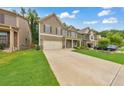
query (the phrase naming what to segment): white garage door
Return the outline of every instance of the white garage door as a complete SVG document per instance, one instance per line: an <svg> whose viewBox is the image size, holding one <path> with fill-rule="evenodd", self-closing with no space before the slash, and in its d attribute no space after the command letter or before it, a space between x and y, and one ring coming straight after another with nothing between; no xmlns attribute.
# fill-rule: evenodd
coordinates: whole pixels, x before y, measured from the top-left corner
<svg viewBox="0 0 124 93"><path fill-rule="evenodd" d="M43 41L43 45L44 49L62 49L62 41Z"/></svg>

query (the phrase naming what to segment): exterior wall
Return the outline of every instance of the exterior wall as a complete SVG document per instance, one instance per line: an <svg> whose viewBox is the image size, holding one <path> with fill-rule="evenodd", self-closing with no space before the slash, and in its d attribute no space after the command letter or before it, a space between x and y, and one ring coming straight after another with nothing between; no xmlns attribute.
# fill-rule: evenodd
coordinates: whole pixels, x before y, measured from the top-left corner
<svg viewBox="0 0 124 93"><path fill-rule="evenodd" d="M63 31L62 33L62 27L58 20L55 16L52 16L43 21L41 21L39 27L40 25L39 31L40 29L39 34L40 38L39 39L39 44L42 49L44 49L44 45L45 47L44 43L45 44L44 42L48 41L46 42L50 41L54 43L54 42L58 42L63 43L63 39L62 35ZM47 33L43 30L45 30L44 27L44 25L49 25L51 29L51 32L49 33ZM60 28L61 30L61 34L57 32L56 34L57 29L56 31L57 28ZM61 43L60 45L63 47L63 46Z"/></svg>
<svg viewBox="0 0 124 93"><path fill-rule="evenodd" d="M39 24L39 38L40 36L39 41L39 45L43 50L44 48L44 46L49 47L45 45L49 45L47 42L47 44L45 43L46 41L50 43L51 40L51 47L55 41L56 42L57 42L59 43L58 44L56 43L58 45L59 44L62 46L61 48L71 48L77 46L81 39L81 38L78 37L78 34L75 28L71 28L68 30L63 29L61 22L59 22L59 21L56 17L55 15L50 15L52 16L48 16L45 20L44 18ZM44 25L51 26L49 27L50 29L49 33L47 32L46 34L44 27ZM61 34L57 32L55 31L57 31L56 28L61 28Z"/></svg>
<svg viewBox="0 0 124 93"><path fill-rule="evenodd" d="M62 41L63 39L63 37L52 36L48 35L41 35L40 39L44 40L53 41Z"/></svg>
<svg viewBox="0 0 124 93"><path fill-rule="evenodd" d="M30 28L28 22L28 21L21 16L17 14L6 10L0 9L0 23L3 23L0 25L0 29L1 27L2 31L6 31L6 30L10 33L9 44L9 51L11 52L15 50L27 48L29 48L31 44L31 39L32 41L31 36ZM3 28L5 29L2 29Z"/></svg>
<svg viewBox="0 0 124 93"><path fill-rule="evenodd" d="M4 14L4 24L12 26L16 26L16 16L15 16Z"/></svg>
<svg viewBox="0 0 124 93"><path fill-rule="evenodd" d="M57 17L52 16L54 17L51 17L42 22L40 26L40 33L44 33L44 25L46 24L51 26L52 28L52 32L49 34L54 34L55 36L56 32L56 28L59 27L62 29L61 25L60 24L56 18Z"/></svg>
<svg viewBox="0 0 124 93"><path fill-rule="evenodd" d="M18 17L17 20L18 18L17 22L18 28L19 26L19 30L18 33L19 31L18 36L19 34L18 41L19 39L18 43L19 41L19 45L18 45L20 49L27 48L29 48L31 44L31 34L28 22L26 22L28 21L22 18Z"/></svg>
<svg viewBox="0 0 124 93"><path fill-rule="evenodd" d="M4 14L0 14L0 23L2 23L3 25L4 21Z"/></svg>

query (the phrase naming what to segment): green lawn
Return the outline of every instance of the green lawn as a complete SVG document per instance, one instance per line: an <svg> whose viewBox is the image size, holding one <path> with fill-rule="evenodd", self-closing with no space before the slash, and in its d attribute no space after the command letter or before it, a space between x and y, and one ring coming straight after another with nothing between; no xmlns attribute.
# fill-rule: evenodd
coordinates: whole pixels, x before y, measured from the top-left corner
<svg viewBox="0 0 124 93"><path fill-rule="evenodd" d="M103 59L111 61L122 64L124 64L124 54L114 53L105 52L105 51L91 50L79 49L75 49L77 50L73 50L76 52L88 55L92 56Z"/></svg>
<svg viewBox="0 0 124 93"><path fill-rule="evenodd" d="M46 58L43 52L41 51L39 51L32 49L28 50L20 51L17 52L11 53L4 53L0 51L0 85L13 85L17 86L22 85L28 85L32 86L39 85L47 86L59 85L52 71L51 70Z"/></svg>

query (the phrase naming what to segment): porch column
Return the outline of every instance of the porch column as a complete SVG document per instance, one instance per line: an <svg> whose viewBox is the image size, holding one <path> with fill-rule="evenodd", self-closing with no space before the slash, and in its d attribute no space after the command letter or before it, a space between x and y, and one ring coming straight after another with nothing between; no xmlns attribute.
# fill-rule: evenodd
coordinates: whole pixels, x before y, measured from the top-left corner
<svg viewBox="0 0 124 93"><path fill-rule="evenodd" d="M81 48L81 40L78 42L80 43L79 45Z"/></svg>
<svg viewBox="0 0 124 93"><path fill-rule="evenodd" d="M41 31L40 26L41 26L39 21L39 33L38 31L39 35L39 41L38 39L40 48L41 46L41 41L40 38L41 40L40 35L40 29Z"/></svg>
<svg viewBox="0 0 124 93"><path fill-rule="evenodd" d="M66 47L66 40L65 38L64 47L65 49Z"/></svg>
<svg viewBox="0 0 124 93"><path fill-rule="evenodd" d="M74 43L73 45L74 41L72 39L72 48L74 47Z"/></svg>
<svg viewBox="0 0 124 93"><path fill-rule="evenodd" d="M10 51L11 53L14 49L14 32L10 26Z"/></svg>
<svg viewBox="0 0 124 93"><path fill-rule="evenodd" d="M20 49L19 44L19 32L17 32L17 45L18 51Z"/></svg>

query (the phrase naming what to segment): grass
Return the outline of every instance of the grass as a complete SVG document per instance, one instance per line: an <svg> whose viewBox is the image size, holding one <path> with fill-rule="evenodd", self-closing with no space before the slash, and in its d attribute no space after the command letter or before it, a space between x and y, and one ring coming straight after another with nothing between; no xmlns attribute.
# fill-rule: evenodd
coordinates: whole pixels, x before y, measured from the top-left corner
<svg viewBox="0 0 124 93"><path fill-rule="evenodd" d="M111 61L121 64L124 64L124 54L116 53L112 53L103 51L93 50L79 49L78 49L74 50L74 51L79 53L88 55L99 58Z"/></svg>
<svg viewBox="0 0 124 93"><path fill-rule="evenodd" d="M12 86L10 85L19 86L37 86L41 85L45 86L48 86L59 85L52 71L51 70L46 58L43 52L41 51L39 51L32 49L28 50L20 51L17 52L9 53L4 53L0 51L0 85L5 86L3 85Z"/></svg>

